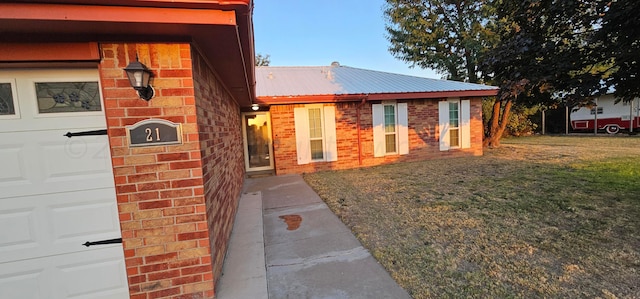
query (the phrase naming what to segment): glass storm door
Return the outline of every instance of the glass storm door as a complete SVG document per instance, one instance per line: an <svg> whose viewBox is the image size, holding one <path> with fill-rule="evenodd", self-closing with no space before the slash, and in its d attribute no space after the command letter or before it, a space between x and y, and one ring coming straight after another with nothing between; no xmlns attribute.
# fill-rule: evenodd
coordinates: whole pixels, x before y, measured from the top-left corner
<svg viewBox="0 0 640 299"><path fill-rule="evenodd" d="M270 116L268 112L254 112L250 113L244 113L242 116L243 120L244 148L246 171L256 171L269 170L273 169L273 157L271 133Z"/></svg>

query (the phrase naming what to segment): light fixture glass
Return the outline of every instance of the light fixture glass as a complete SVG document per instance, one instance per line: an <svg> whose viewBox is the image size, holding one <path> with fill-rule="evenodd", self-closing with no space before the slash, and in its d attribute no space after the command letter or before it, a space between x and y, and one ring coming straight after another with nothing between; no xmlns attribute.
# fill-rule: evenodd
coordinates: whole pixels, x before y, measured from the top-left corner
<svg viewBox="0 0 640 299"><path fill-rule="evenodd" d="M256 111L260 109L258 104L253 104L251 108L252 108L253 111Z"/></svg>

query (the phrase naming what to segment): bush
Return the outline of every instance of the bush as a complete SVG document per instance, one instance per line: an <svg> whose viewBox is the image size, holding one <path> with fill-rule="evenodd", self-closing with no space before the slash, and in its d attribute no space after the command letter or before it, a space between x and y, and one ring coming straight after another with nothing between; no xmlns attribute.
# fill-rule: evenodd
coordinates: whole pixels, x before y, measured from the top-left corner
<svg viewBox="0 0 640 299"><path fill-rule="evenodd" d="M538 127L538 124L531 120L534 116L540 112L540 107L526 107L518 105L514 105L511 110L511 114L504 135L507 136L526 136L535 134ZM492 114L493 105L495 101L495 98L487 98L483 100L483 122L485 130L485 136L488 131L490 118Z"/></svg>

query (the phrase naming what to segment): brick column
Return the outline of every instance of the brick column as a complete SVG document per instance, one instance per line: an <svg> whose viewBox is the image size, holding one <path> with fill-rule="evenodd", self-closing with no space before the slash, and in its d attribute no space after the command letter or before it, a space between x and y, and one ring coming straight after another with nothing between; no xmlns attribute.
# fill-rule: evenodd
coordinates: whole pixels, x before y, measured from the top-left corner
<svg viewBox="0 0 640 299"><path fill-rule="evenodd" d="M212 298L214 294L214 281L211 260L210 244L203 185L203 171L192 75L191 47L187 44L101 44L102 61L100 65L100 71L109 135L128 279L131 298L151 298L166 297L189 298ZM148 118L161 118L183 125L183 144L175 145L129 148L124 127ZM149 67L154 73L153 84L157 96L148 102L140 99L130 86L123 70L135 58L137 52L140 61Z"/></svg>

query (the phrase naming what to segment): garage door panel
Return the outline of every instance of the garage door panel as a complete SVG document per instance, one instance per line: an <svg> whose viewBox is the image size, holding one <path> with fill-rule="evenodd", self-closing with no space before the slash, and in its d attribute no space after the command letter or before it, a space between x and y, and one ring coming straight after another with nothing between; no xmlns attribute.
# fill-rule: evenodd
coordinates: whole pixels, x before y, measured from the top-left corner
<svg viewBox="0 0 640 299"><path fill-rule="evenodd" d="M2 226L16 228L2 234L7 234L6 242L0 242L0 263L26 259L30 257L39 257L83 251L87 248L81 245L88 241L97 241L121 237L117 212L117 206L114 189L110 188L101 189L30 196L14 198L7 198L0 200L0 221L13 226Z"/></svg>
<svg viewBox="0 0 640 299"><path fill-rule="evenodd" d="M22 153L25 147L20 144L6 144L1 146L0 147L0 164L2 171L0 171L0 185L24 185L29 184L27 176L26 164L24 160L24 156ZM4 134L0 134L0 138L5 138Z"/></svg>
<svg viewBox="0 0 640 299"><path fill-rule="evenodd" d="M0 298L129 298L122 243L85 247L84 243L120 238L121 234L108 136L104 135L74 136L68 139L65 134L106 129L106 123L100 91L98 71L94 69L75 69L59 70L51 69L0 70L0 84L4 83L4 96L10 84L16 114L0 117Z"/></svg>
<svg viewBox="0 0 640 299"><path fill-rule="evenodd" d="M115 298L128 298L128 290L125 266L122 257L122 248L118 246L112 246L93 249L89 248L84 252L71 255L65 255L53 257L46 257L4 264L0 269L0 298ZM101 257L96 260L96 255Z"/></svg>
<svg viewBox="0 0 640 299"><path fill-rule="evenodd" d="M96 176L103 179L105 175L110 175L111 170L111 166L108 160L104 158L105 153L108 149L107 136L101 137L76 137L69 139L65 137L45 143L38 144L39 150L41 155L46 157L44 163L46 176L45 180L48 182L59 182L83 180L89 179Z"/></svg>
<svg viewBox="0 0 640 299"><path fill-rule="evenodd" d="M47 298L46 293L42 293L41 286L43 281L42 277L44 271L43 267L38 269L34 269L27 271L22 270L14 273L8 272L3 273L5 269L0 269L0 298L31 298L36 299L43 298Z"/></svg>
<svg viewBox="0 0 640 299"><path fill-rule="evenodd" d="M36 224L35 208L22 208L24 209L6 210L0 211L0 227L5 228L5 229L0 230L0 252L7 251L18 251L37 247Z"/></svg>
<svg viewBox="0 0 640 299"><path fill-rule="evenodd" d="M117 292L123 288L127 288L127 279L124 271L125 265L121 259L111 257L107 257L102 259L89 261L77 260L69 261L73 263L58 266L56 269L62 279L66 284L64 289L67 293L65 298L97 298L101 297L108 298L111 293ZM101 253L103 251L107 252L112 249L100 249ZM93 282L98 280L98 284Z"/></svg>
<svg viewBox="0 0 640 299"><path fill-rule="evenodd" d="M63 136L62 130L48 131L0 133L0 140L15 140L19 138L25 140L21 146L3 146L0 153L8 153L0 158L4 172L0 178L0 188L4 191L0 194L0 198L9 197L81 190L110 187L114 186L111 163L107 136L85 136L69 138ZM9 170L5 173L4 168L6 164Z"/></svg>
<svg viewBox="0 0 640 299"><path fill-rule="evenodd" d="M67 242L81 238L105 236L113 235L113 233L119 231L119 223L115 221L118 217L117 216L115 204L113 198L108 197L101 201L92 199L82 203L73 205L67 204L63 206L53 206L50 213L53 230L54 242Z"/></svg>

